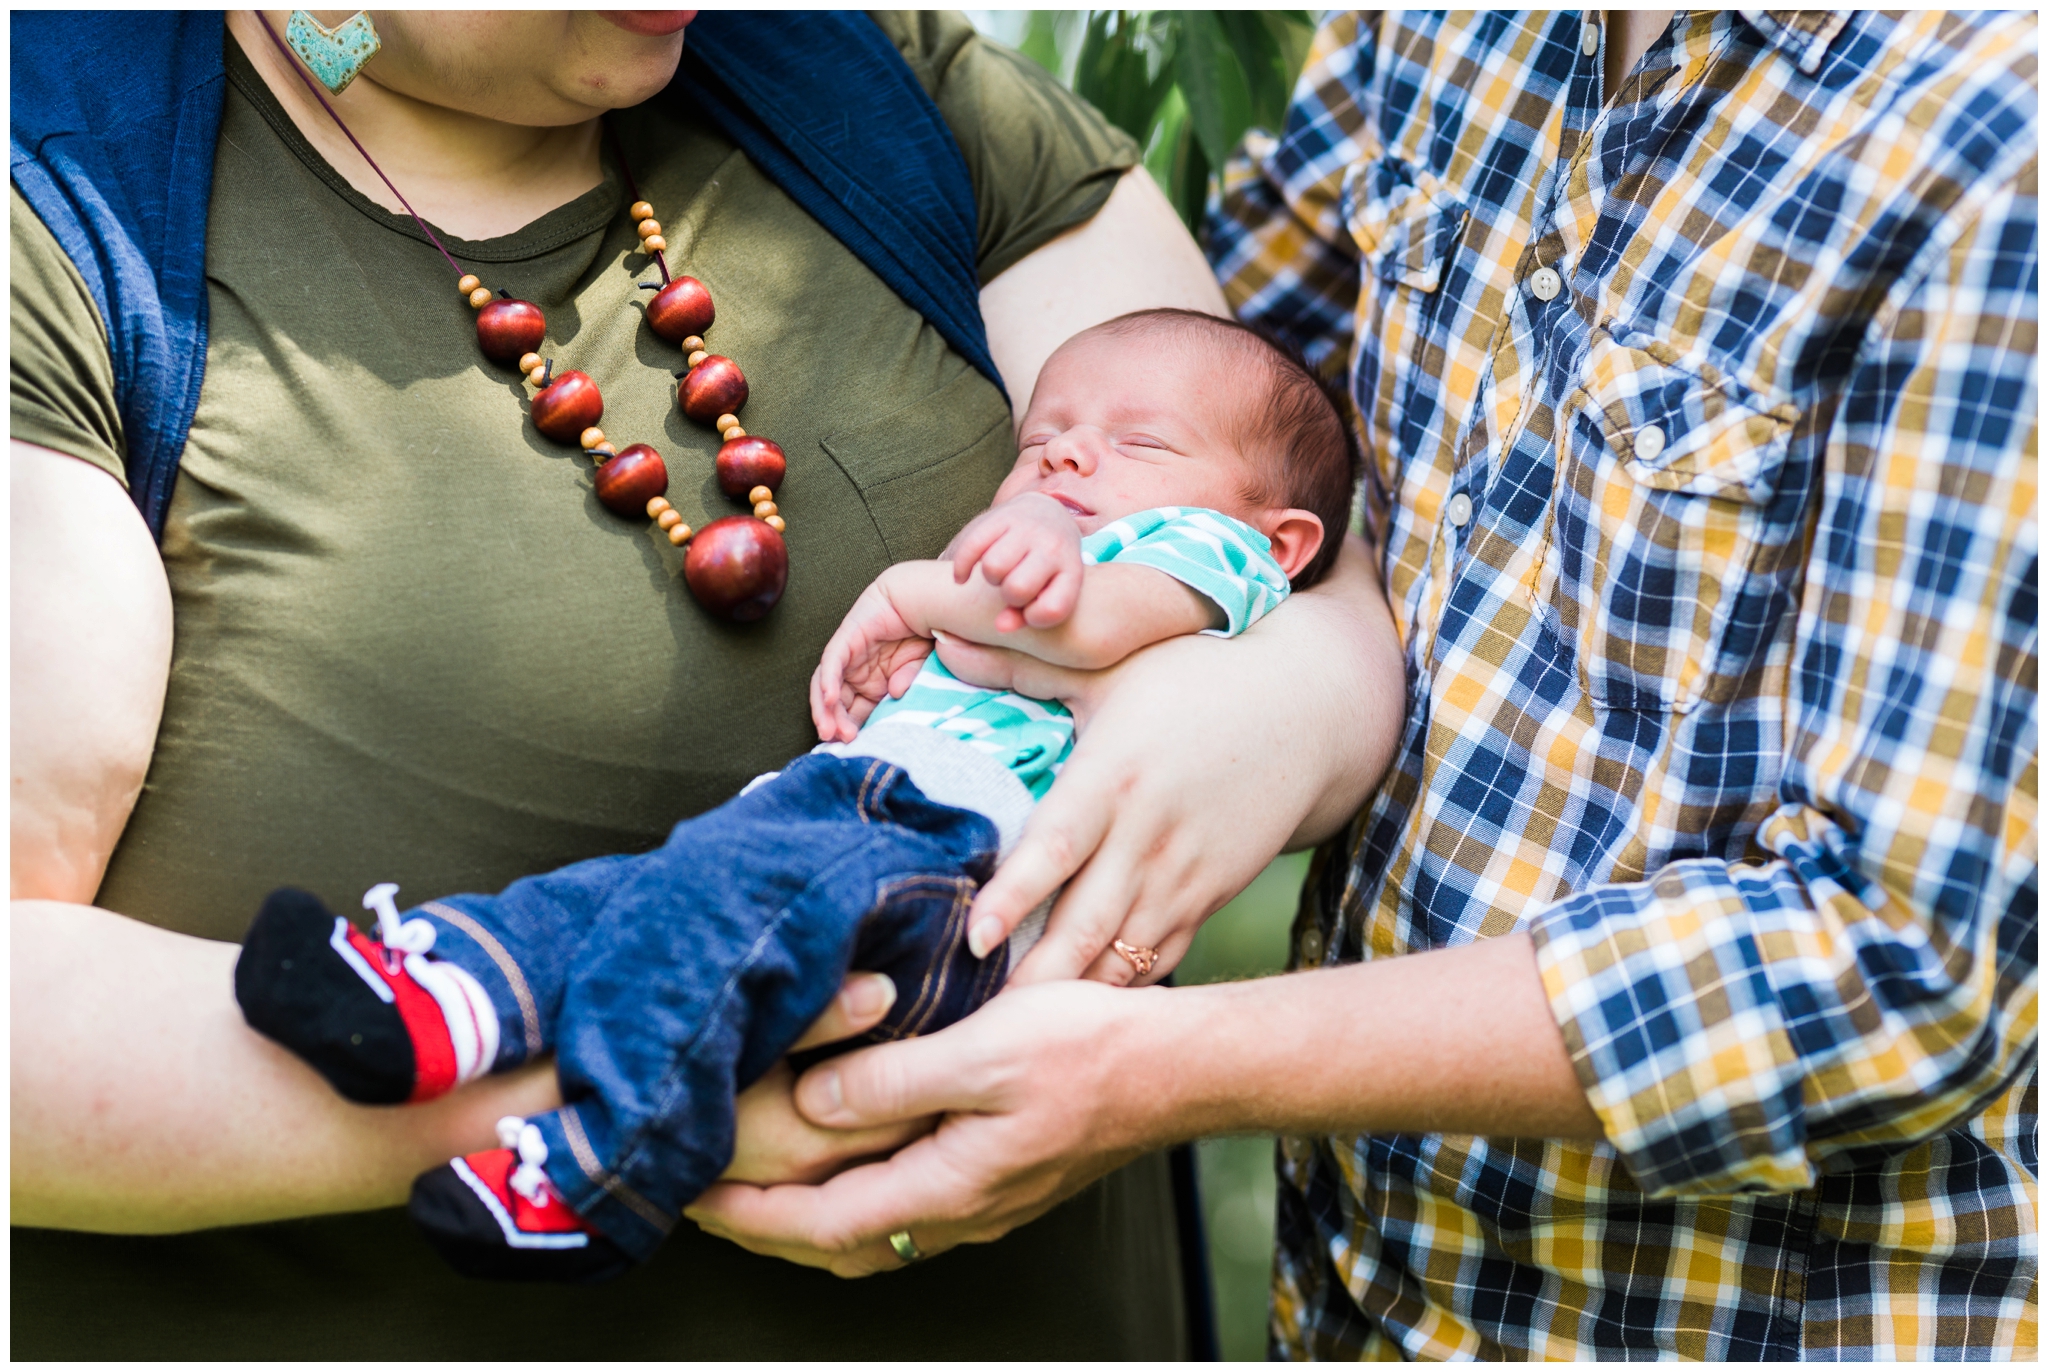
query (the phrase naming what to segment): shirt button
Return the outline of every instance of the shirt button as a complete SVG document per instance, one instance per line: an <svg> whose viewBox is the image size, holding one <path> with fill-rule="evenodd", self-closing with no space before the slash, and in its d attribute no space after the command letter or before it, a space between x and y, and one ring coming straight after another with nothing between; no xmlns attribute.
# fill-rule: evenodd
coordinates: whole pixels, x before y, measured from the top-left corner
<svg viewBox="0 0 2048 1372"><path fill-rule="evenodd" d="M1599 25L1592 21L1587 21L1582 24L1581 39L1582 52L1589 57L1598 54L1601 34Z"/></svg>
<svg viewBox="0 0 2048 1372"><path fill-rule="evenodd" d="M1666 448L1667 438L1663 429L1659 425L1651 424L1638 429L1634 435L1633 444L1635 454L1638 459L1647 461L1656 459Z"/></svg>
<svg viewBox="0 0 2048 1372"><path fill-rule="evenodd" d="M1324 951L1324 938L1319 928L1311 925L1302 935L1299 942L1301 961L1304 966L1313 966L1321 964Z"/></svg>
<svg viewBox="0 0 2048 1372"><path fill-rule="evenodd" d="M1556 271L1548 267L1541 267L1528 276L1528 284L1531 292L1538 300L1546 303L1553 300L1559 295L1562 288L1562 279Z"/></svg>
<svg viewBox="0 0 2048 1372"><path fill-rule="evenodd" d="M1468 495L1462 491L1453 495L1448 502L1445 511L1447 520L1453 527L1462 528L1468 524L1473 514L1473 503Z"/></svg>

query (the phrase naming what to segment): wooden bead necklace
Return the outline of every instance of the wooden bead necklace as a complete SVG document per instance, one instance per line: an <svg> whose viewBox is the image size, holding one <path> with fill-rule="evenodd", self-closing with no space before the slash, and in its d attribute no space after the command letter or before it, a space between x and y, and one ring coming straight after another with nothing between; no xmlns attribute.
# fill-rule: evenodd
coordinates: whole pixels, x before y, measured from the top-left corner
<svg viewBox="0 0 2048 1372"><path fill-rule="evenodd" d="M257 17L293 71L458 275L457 290L475 311L478 343L488 359L516 365L534 391L528 410L537 430L557 443L575 443L594 463L594 486L599 501L619 515L650 518L674 546L685 547L684 579L696 601L718 617L740 622L760 619L778 602L787 580L786 522L774 497L787 471L786 455L775 442L746 433L737 416L748 399L748 381L735 361L707 352L705 337L717 313L707 286L691 276L671 276L665 257L667 244L652 206L640 197L615 134L613 138L642 252L654 260L663 281L641 285L656 292L644 312L649 329L684 352L687 366L677 373L677 405L688 418L716 429L722 441L714 462L718 483L725 495L748 502L752 514L720 517L693 531L665 497L668 472L659 452L643 442L617 449L598 425L604 403L595 382L581 370L555 371L554 361L538 352L546 336L546 317L537 305L488 289L476 274L464 270L343 122L260 11Z"/></svg>

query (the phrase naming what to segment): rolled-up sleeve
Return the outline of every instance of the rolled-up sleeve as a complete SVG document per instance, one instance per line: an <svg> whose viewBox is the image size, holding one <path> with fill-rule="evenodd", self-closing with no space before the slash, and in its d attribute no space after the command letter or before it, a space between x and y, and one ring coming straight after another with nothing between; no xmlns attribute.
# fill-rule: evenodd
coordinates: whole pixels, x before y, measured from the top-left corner
<svg viewBox="0 0 2048 1372"><path fill-rule="evenodd" d="M1543 982L1589 1099L1638 1183L1653 1193L1702 1195L1805 1188L1831 1154L1902 1150L1973 1115L2033 1065L2036 1044L2038 859L2037 188L2035 164L1954 217L1878 313L1835 416L1801 601L1778 808L1760 828L1750 862L1676 862L1642 883L1591 888L1548 907L1533 920Z"/></svg>

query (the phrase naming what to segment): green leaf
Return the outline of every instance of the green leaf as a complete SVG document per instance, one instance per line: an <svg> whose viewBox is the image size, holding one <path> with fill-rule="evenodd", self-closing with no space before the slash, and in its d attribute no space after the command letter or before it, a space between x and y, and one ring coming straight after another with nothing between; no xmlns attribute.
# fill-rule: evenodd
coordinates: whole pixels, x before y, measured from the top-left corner
<svg viewBox="0 0 2048 1372"><path fill-rule="evenodd" d="M1035 10L1030 12L1027 28L1019 47L1021 52L1057 77L1060 73L1061 65L1056 25L1056 11Z"/></svg>
<svg viewBox="0 0 2048 1372"><path fill-rule="evenodd" d="M1265 13L1246 11L1218 11L1213 15L1218 29L1238 60L1246 79L1250 110L1246 126L1254 124L1277 130L1284 120L1293 77L1286 51Z"/></svg>
<svg viewBox="0 0 2048 1372"><path fill-rule="evenodd" d="M1095 105L1110 121L1143 143L1154 123L1158 108L1172 79L1164 61L1155 61L1157 44L1146 25L1144 12L1094 11L1088 17L1075 68L1074 91Z"/></svg>
<svg viewBox="0 0 2048 1372"><path fill-rule="evenodd" d="M1290 90L1301 71L1317 30L1316 15L1311 11L1265 11L1262 16L1280 44L1286 60L1287 80Z"/></svg>
<svg viewBox="0 0 2048 1372"><path fill-rule="evenodd" d="M1209 166L1192 128L1187 102L1178 86L1174 86L1163 101L1144 163L1190 231L1198 228L1206 205L1209 182Z"/></svg>
<svg viewBox="0 0 2048 1372"><path fill-rule="evenodd" d="M1252 98L1243 67L1215 11L1178 11L1174 66L1179 87L1187 102L1190 123L1207 166L1221 166L1252 120Z"/></svg>

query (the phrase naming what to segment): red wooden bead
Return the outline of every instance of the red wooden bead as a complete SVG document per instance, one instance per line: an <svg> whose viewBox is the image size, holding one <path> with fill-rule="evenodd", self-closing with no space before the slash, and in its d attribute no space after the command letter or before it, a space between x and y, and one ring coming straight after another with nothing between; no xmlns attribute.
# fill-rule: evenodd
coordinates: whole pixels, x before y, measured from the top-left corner
<svg viewBox="0 0 2048 1372"><path fill-rule="evenodd" d="M533 397L530 408L535 425L544 435L561 443L576 443L584 429L594 426L602 416L603 402L599 389L585 373L573 370L556 374L550 384Z"/></svg>
<svg viewBox="0 0 2048 1372"><path fill-rule="evenodd" d="M645 312L648 324L658 335L669 341L679 343L690 336L701 334L710 327L715 317L715 310L711 295L702 282L690 276L677 276L651 298Z"/></svg>
<svg viewBox="0 0 2048 1372"><path fill-rule="evenodd" d="M728 358L713 355L695 366L682 380L678 394L679 405L687 416L700 423L711 424L720 414L737 413L745 403L748 395L748 384L740 368Z"/></svg>
<svg viewBox="0 0 2048 1372"><path fill-rule="evenodd" d="M498 362L511 362L539 347L545 335L546 327L543 312L534 304L522 300L500 299L486 305L477 313L476 324L480 348L489 357Z"/></svg>
<svg viewBox="0 0 2048 1372"><path fill-rule="evenodd" d="M650 500L663 494L668 484L668 475L663 461L656 450L645 444L633 444L595 470L595 486L598 499L617 514L632 516L643 514Z"/></svg>
<svg viewBox="0 0 2048 1372"><path fill-rule="evenodd" d="M765 486L772 492L778 489L786 471L786 456L775 442L758 437L744 436L723 443L715 459L717 477L721 490L729 497L738 498L746 496L757 486Z"/></svg>
<svg viewBox="0 0 2048 1372"><path fill-rule="evenodd" d="M694 535L684 559L684 577L693 595L708 612L737 623L759 620L777 603L787 583L787 549L782 534L765 522L747 515L732 515L710 522Z"/></svg>

